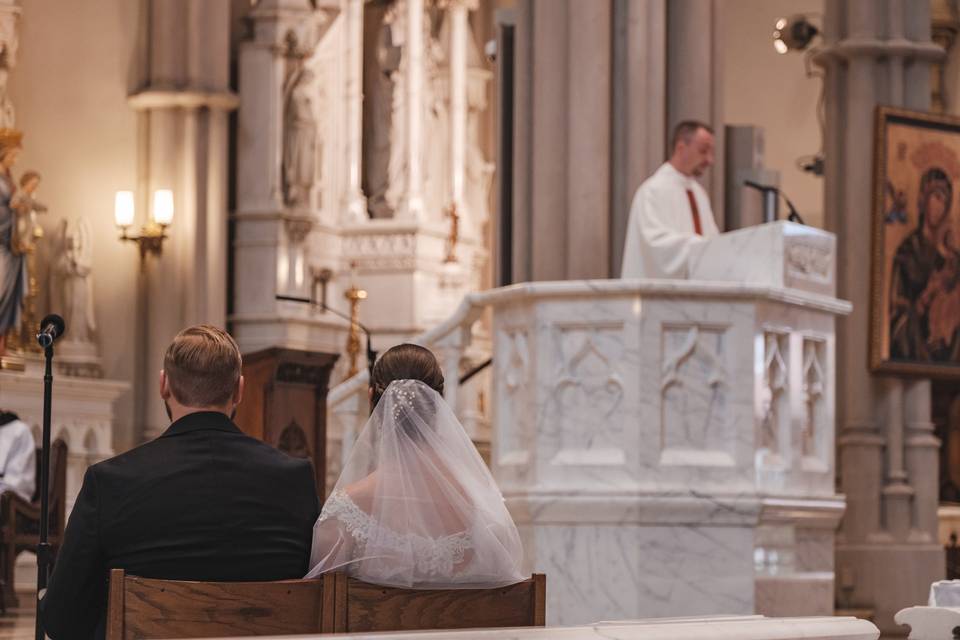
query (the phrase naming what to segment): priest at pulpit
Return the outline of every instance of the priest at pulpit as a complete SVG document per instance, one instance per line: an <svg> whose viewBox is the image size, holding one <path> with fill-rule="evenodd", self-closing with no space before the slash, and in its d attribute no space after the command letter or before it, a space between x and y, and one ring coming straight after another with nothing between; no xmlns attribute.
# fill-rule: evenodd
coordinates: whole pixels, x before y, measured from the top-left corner
<svg viewBox="0 0 960 640"><path fill-rule="evenodd" d="M707 192L697 180L714 163L714 137L712 129L704 123L690 120L681 122L675 127L671 141L671 157L639 187L632 202L625 243L621 273L621 278L658 278L687 279L688 261L692 247L718 234Z"/></svg>

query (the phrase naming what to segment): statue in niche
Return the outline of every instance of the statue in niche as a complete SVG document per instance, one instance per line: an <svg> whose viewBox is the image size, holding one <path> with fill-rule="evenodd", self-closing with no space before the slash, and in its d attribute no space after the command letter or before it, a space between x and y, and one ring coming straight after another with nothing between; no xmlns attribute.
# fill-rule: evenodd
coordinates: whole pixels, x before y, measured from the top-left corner
<svg viewBox="0 0 960 640"><path fill-rule="evenodd" d="M449 20L443 20L442 33L436 33L435 24L430 11L425 11L423 30L424 54L424 93L423 98L424 132L429 132L432 138L449 142L452 133L450 123L450 74L447 65L447 54L441 40L449 42ZM443 212L451 205L450 198L452 191L450 171L450 144L424 144L421 148L424 155L424 186L425 204L427 211ZM443 14L437 14L441 21Z"/></svg>
<svg viewBox="0 0 960 640"><path fill-rule="evenodd" d="M401 117L402 95L401 63L403 39L404 5L403 1L390 4L384 12L377 36L373 61L368 58L365 72L363 158L364 168L363 187L368 199L368 209L372 218L391 218L400 199L395 185L402 184L403 155L400 147L402 127ZM371 5L370 10L379 10L379 6Z"/></svg>
<svg viewBox="0 0 960 640"><path fill-rule="evenodd" d="M4 356L6 349L6 340L8 331L19 328L21 315L28 284L25 257L12 250L13 230L17 222L17 211L11 205L17 188L12 173L12 169L21 151L22 133L11 129L0 129L0 356Z"/></svg>
<svg viewBox="0 0 960 640"><path fill-rule="evenodd" d="M288 206L299 208L308 208L310 204L310 194L316 179L316 162L318 151L318 124L315 110L314 95L318 90L314 72L306 66L302 66L291 75L284 92L283 135L282 167L284 200Z"/></svg>
<svg viewBox="0 0 960 640"><path fill-rule="evenodd" d="M88 221L81 216L71 226L65 219L60 223L60 254L56 261L54 271L61 284L61 302L68 331L64 337L64 342L87 344L92 343L96 324L93 305L93 283L92 272L93 252L91 227Z"/></svg>

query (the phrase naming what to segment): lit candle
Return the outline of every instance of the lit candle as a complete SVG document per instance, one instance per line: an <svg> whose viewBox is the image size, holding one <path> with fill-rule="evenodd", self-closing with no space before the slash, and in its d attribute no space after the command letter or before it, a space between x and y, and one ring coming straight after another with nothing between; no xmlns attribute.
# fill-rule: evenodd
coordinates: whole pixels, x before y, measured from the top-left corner
<svg viewBox="0 0 960 640"><path fill-rule="evenodd" d="M134 201L134 195L132 191L117 191L115 195L115 222L116 226L122 229L130 226L133 224L135 212Z"/></svg>
<svg viewBox="0 0 960 640"><path fill-rule="evenodd" d="M154 191L153 208L153 219L158 225L166 226L171 224L174 212L173 192L170 190L163 189Z"/></svg>

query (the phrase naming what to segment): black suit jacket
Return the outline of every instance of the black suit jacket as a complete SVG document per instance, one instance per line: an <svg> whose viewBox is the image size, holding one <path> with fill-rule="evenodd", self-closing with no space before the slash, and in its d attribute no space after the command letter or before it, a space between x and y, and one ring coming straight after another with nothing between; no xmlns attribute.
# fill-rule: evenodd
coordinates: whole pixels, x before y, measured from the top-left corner
<svg viewBox="0 0 960 640"><path fill-rule="evenodd" d="M88 468L70 517L47 591L39 607L46 633L55 640L103 636L109 568L123 568L129 574L153 578L210 581L253 581L301 578L308 570L313 526L320 510L310 461L293 458L241 432L224 413L198 412L177 420L158 439Z"/></svg>

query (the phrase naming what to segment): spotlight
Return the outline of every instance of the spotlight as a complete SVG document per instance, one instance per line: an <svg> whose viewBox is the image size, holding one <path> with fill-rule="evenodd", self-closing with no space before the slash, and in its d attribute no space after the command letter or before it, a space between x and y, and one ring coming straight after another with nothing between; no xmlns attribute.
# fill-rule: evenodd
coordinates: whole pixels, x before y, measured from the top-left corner
<svg viewBox="0 0 960 640"><path fill-rule="evenodd" d="M819 32L817 28L807 20L805 16L798 14L785 18L781 18L776 21L773 35L774 47L778 53L785 54L791 51L799 51L805 49Z"/></svg>

